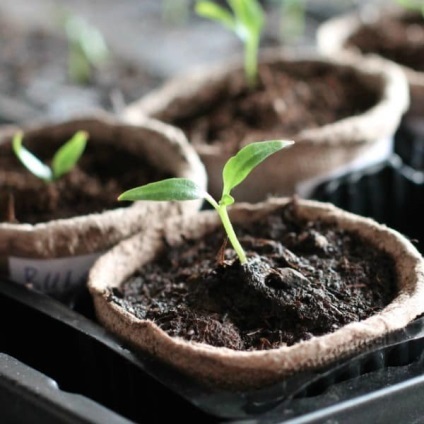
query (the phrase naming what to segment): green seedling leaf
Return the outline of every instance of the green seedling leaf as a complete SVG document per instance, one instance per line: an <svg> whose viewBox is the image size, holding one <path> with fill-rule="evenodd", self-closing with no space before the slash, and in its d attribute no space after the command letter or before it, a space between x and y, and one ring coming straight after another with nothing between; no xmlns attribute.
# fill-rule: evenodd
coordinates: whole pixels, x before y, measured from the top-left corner
<svg viewBox="0 0 424 424"><path fill-rule="evenodd" d="M204 198L208 194L191 180L183 178L172 178L152 183L129 190L121 194L117 200L135 201L139 200L160 201L184 201Z"/></svg>
<svg viewBox="0 0 424 424"><path fill-rule="evenodd" d="M424 1L422 0L395 0L395 2L399 4L402 7L409 10L421 12L421 13L424 18Z"/></svg>
<svg viewBox="0 0 424 424"><path fill-rule="evenodd" d="M32 173L39 178L46 181L53 181L53 174L50 168L43 163L35 156L22 145L23 137L23 133L19 132L14 135L12 143L13 149L16 155L23 165Z"/></svg>
<svg viewBox="0 0 424 424"><path fill-rule="evenodd" d="M191 0L162 0L162 6L161 10L162 20L166 23L173 25L181 25L187 23L190 13Z"/></svg>
<svg viewBox="0 0 424 424"><path fill-rule="evenodd" d="M80 16L69 14L65 14L63 26L64 25L68 43L68 72L73 82L80 83L86 83L90 78L92 71L92 67L98 67L104 63L110 56L110 52L103 36L101 32Z"/></svg>
<svg viewBox="0 0 424 424"><path fill-rule="evenodd" d="M235 156L231 157L224 167L223 172L223 180L224 184L223 191L223 195L227 195L249 175L251 171L269 156L278 151L293 144L293 141L283 140L275 140L273 141L269 141L257 142L249 144L240 150Z"/></svg>
<svg viewBox="0 0 424 424"><path fill-rule="evenodd" d="M281 4L280 9L280 32L281 42L283 43L296 41L305 31L306 0L280 0Z"/></svg>
<svg viewBox="0 0 424 424"><path fill-rule="evenodd" d="M264 14L262 9L257 1L235 0L227 0L236 17L238 22L237 29L237 33L242 40L246 41L250 38L259 38L259 34L264 23Z"/></svg>
<svg viewBox="0 0 424 424"><path fill-rule="evenodd" d="M80 158L85 148L88 137L88 133L84 131L78 131L74 136L57 150L53 157L51 168L38 159L34 154L29 151L22 145L23 139L23 132L18 132L13 136L12 145L14 152L23 165L33 174L44 181L51 182L58 179L72 169Z"/></svg>
<svg viewBox="0 0 424 424"><path fill-rule="evenodd" d="M248 145L242 149L225 164L223 172L224 187L220 201L218 202L208 193L202 189L194 182L188 179L182 178L172 178L152 183L128 190L119 196L118 200L138 201L138 200L161 201L180 201L200 199L204 199L210 203L217 212L220 218L229 240L233 247L242 265L248 261L246 255L236 235L228 214L227 207L234 203L234 198L230 195L230 191L236 186L241 183L252 170L270 155L294 143L292 141L280 140L253 143Z"/></svg>
<svg viewBox="0 0 424 424"><path fill-rule="evenodd" d="M236 31L236 22L231 13L222 7L216 4L211 1L198 1L195 6L195 10L198 15L206 18L212 20L214 20L222 24L223 26L232 31Z"/></svg>
<svg viewBox="0 0 424 424"><path fill-rule="evenodd" d="M63 175L69 172L75 165L78 161L82 155L85 149L88 138L88 133L84 131L78 131L72 138L59 148L53 157L52 161L52 165L53 179L57 180Z"/></svg>
<svg viewBox="0 0 424 424"><path fill-rule="evenodd" d="M244 68L247 81L250 87L253 88L257 85L258 65L258 53L260 36L264 23L264 14L261 6L258 0L227 0L232 12L232 14L226 9L211 1L205 0L199 0L196 4L195 10L200 16L220 22L224 27L232 31L241 39L244 44Z"/></svg>

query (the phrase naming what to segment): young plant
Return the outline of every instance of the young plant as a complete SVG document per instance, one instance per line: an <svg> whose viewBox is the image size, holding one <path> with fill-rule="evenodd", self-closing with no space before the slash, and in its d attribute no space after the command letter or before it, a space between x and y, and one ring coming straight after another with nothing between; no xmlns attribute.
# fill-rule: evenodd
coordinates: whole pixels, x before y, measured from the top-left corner
<svg viewBox="0 0 424 424"><path fill-rule="evenodd" d="M84 84L88 82L92 74L93 69L102 65L110 56L109 50L103 36L99 30L94 27L81 17L69 14L64 21L64 25L68 43L68 71L70 80L78 84Z"/></svg>
<svg viewBox="0 0 424 424"><path fill-rule="evenodd" d="M261 32L264 24L264 12L258 0L227 0L227 1L233 13L211 1L205 0L200 0L196 3L195 10L197 14L206 18L220 22L223 26L236 34L244 44L244 66L246 78L249 86L252 88L256 87L258 76L258 52Z"/></svg>
<svg viewBox="0 0 424 424"><path fill-rule="evenodd" d="M190 0L162 0L162 20L166 23L173 25L182 25L187 23L189 17L190 11Z"/></svg>
<svg viewBox="0 0 424 424"><path fill-rule="evenodd" d="M293 41L294 43L305 31L305 16L306 0L279 0L281 4L280 15L280 34L282 43Z"/></svg>
<svg viewBox="0 0 424 424"><path fill-rule="evenodd" d="M199 199L205 199L218 213L229 240L235 251L241 264L245 264L247 261L246 255L236 235L228 214L227 207L234 203L234 199L231 195L231 191L243 181L248 176L251 171L269 156L282 149L293 144L293 141L281 140L275 140L252 143L243 148L234 156L229 159L225 165L223 171L223 189L221 198L218 202L208 193L201 188L193 181L185 178L173 178L167 179L131 189L121 194L117 200L138 201L138 200L161 201L183 201Z"/></svg>
<svg viewBox="0 0 424 424"><path fill-rule="evenodd" d="M406 9L414 10L417 11L421 12L421 13L424 18L424 1L422 0L395 0L395 2Z"/></svg>
<svg viewBox="0 0 424 424"><path fill-rule="evenodd" d="M59 148L55 153L51 162L51 167L45 164L33 154L23 146L23 133L19 132L15 134L12 143L13 149L16 155L23 165L33 174L37 177L47 182L56 181L65 174L71 171L80 158L85 149L86 143L88 139L88 133L84 131L77 131L74 136Z"/></svg>

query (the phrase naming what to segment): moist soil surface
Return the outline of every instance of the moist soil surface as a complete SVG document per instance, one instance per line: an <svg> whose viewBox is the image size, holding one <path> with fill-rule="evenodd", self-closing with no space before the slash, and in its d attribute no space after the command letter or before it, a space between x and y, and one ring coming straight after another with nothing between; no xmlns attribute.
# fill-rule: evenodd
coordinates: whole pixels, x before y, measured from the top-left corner
<svg viewBox="0 0 424 424"><path fill-rule="evenodd" d="M83 82L75 81L70 78L68 71L69 46L63 31L63 37L35 28L21 26L0 18L0 36L2 41L0 47L0 66L2 70L0 77L0 121L9 122L21 122L44 117L47 115L61 118L84 112L100 109L117 112L128 103L134 101L163 81L142 67L121 58L112 51L105 62L93 69L89 79Z"/></svg>
<svg viewBox="0 0 424 424"><path fill-rule="evenodd" d="M337 69L324 65L320 66L306 61L301 65L292 66L280 64L260 65L258 83L256 89L250 89L245 83L244 75L239 73L231 75L228 85L214 96L202 93L203 98L215 98L210 103L199 106L197 115L182 118L171 122L183 130L194 145L206 144L218 144L226 151L234 153L249 142L269 139L292 138L302 130L316 128L355 115L363 113L378 102L378 96L372 88L368 87L355 76L352 71ZM212 88L204 87L205 91Z"/></svg>
<svg viewBox="0 0 424 424"><path fill-rule="evenodd" d="M350 322L362 320L378 312L394 299L396 292L394 263L387 254L372 247L356 235L344 231L331 224L304 221L297 216L295 200L259 222L245 226L236 226L236 231L249 258L248 265L240 265L232 249L224 245L225 235L218 230L199 240L186 240L182 246L165 250L161 256L141 269L119 288L110 289L110 301L115 302L139 318L152 320L170 335L219 347L226 347L236 350L263 350L289 345L334 331Z"/></svg>
<svg viewBox="0 0 424 424"><path fill-rule="evenodd" d="M57 181L49 183L42 181L29 172L19 161L12 151L10 145L3 146L0 150L0 196L3 200L1 204L1 218L2 222L38 223L58 219L70 218L91 213L99 213L107 210L130 205L130 202L118 202L116 197L124 191L131 188L168 177L149 165L143 158L137 157L120 147L118 142L113 144L98 143L94 140L89 139L85 150L80 160L72 170ZM47 164L60 144L54 144L47 139L45 144L35 143L26 143L24 138L24 145L40 159Z"/></svg>
<svg viewBox="0 0 424 424"><path fill-rule="evenodd" d="M347 41L346 45L357 47L362 53L376 53L386 58L420 72L424 72L424 19L422 14L409 12L399 16L383 16L375 23L361 26Z"/></svg>

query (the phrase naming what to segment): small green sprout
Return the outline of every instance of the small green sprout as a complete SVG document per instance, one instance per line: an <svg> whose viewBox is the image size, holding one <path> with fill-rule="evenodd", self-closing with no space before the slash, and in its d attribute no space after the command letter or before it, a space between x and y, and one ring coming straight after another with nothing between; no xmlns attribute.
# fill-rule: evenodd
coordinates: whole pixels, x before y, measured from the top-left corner
<svg viewBox="0 0 424 424"><path fill-rule="evenodd" d="M94 27L81 17L73 15L67 15L64 21L64 25L68 43L68 71L71 81L80 84L84 84L88 82L92 73L92 69L101 66L110 56L109 50L103 36L99 30Z"/></svg>
<svg viewBox="0 0 424 424"><path fill-rule="evenodd" d="M281 15L280 24L280 35L282 42L286 42L293 41L297 40L305 31L305 16L306 0L278 0L281 2L280 17Z"/></svg>
<svg viewBox="0 0 424 424"><path fill-rule="evenodd" d="M283 140L274 140L252 143L239 150L237 154L229 159L225 165L223 171L223 189L221 198L218 202L208 193L201 188L193 181L185 178L172 178L152 183L125 191L118 198L118 200L135 201L141 200L156 201L183 201L199 199L205 199L218 213L224 228L241 264L245 264L247 261L246 255L236 235L228 215L227 207L234 203L234 199L231 195L231 190L237 186L249 175L251 171L269 156L284 148L293 144L293 141Z"/></svg>
<svg viewBox="0 0 424 424"><path fill-rule="evenodd" d="M211 1L205 0L200 0L196 3L195 10L197 14L206 18L220 22L223 26L236 34L241 39L244 44L244 68L248 85L252 88L256 87L258 76L258 52L261 32L264 24L264 12L258 0L226 0L231 8L233 13Z"/></svg>
<svg viewBox="0 0 424 424"><path fill-rule="evenodd" d="M180 25L185 24L188 20L190 12L190 0L162 0L162 20L167 23L173 25Z"/></svg>
<svg viewBox="0 0 424 424"><path fill-rule="evenodd" d="M424 1L422 0L395 0L395 2L406 9L408 9L418 11L420 11L424 18Z"/></svg>
<svg viewBox="0 0 424 424"><path fill-rule="evenodd" d="M15 134L12 143L13 149L16 155L23 165L33 174L37 177L47 182L56 181L65 174L72 170L84 151L88 137L88 133L84 131L79 131L74 134L74 136L59 148L55 153L52 159L51 167L48 166L41 161L33 154L22 145L23 133L19 132Z"/></svg>

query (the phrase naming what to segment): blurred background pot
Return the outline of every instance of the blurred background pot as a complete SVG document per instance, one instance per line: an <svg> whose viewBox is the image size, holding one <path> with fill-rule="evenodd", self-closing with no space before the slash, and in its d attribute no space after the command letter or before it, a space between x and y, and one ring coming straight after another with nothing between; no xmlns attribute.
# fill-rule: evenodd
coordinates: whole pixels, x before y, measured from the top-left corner
<svg viewBox="0 0 424 424"><path fill-rule="evenodd" d="M317 43L319 51L329 57L333 57L343 62L354 57L359 59L369 57L379 58L383 61L389 61L397 64L407 76L410 94L410 105L401 122L395 138L395 151L402 159L408 165L419 171L424 171L424 21L424 17L420 11L403 8L394 4L384 6L371 4L363 6L357 10L329 19L320 26L317 32Z"/></svg>
<svg viewBox="0 0 424 424"><path fill-rule="evenodd" d="M123 116L128 122L136 123L146 115L151 116L181 128L198 153L207 170L209 189L213 196L221 193L221 171L224 164L238 149L249 142L270 139L293 139L296 143L290 149L274 156L263 166L251 174L243 185L235 189L236 199L243 201L260 201L271 195L290 195L298 191L298 184L312 180L330 177L344 170L361 167L386 158L391 153L393 134L409 102L406 78L396 66L376 64L372 61L353 61L343 64L308 53L291 55L278 49L262 51L259 68L259 85L251 91L246 85L241 62L236 61L194 71L184 76L177 77L124 109Z"/></svg>

